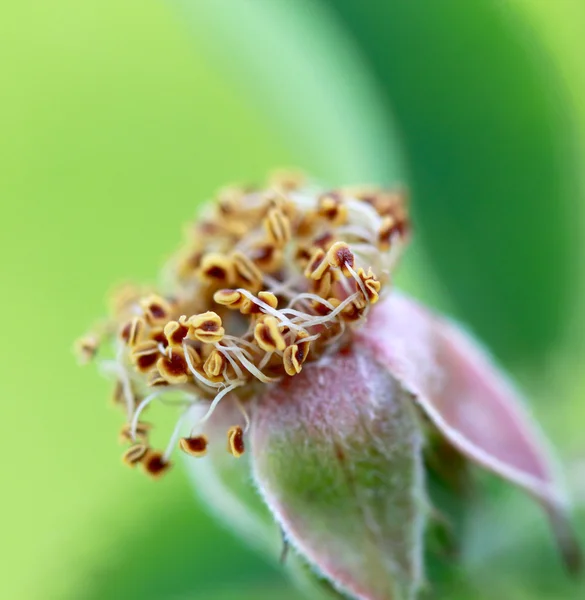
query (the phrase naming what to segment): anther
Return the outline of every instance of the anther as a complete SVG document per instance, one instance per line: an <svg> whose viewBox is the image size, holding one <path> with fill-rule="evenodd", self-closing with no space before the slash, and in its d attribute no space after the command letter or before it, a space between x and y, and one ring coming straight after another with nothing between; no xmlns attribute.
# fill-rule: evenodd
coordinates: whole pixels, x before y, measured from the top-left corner
<svg viewBox="0 0 585 600"><path fill-rule="evenodd" d="M234 271L232 262L229 258L222 254L216 253L207 253L202 258L199 273L203 280L212 285L224 286L230 284L234 276Z"/></svg>
<svg viewBox="0 0 585 600"><path fill-rule="evenodd" d="M135 431L134 438L132 435L132 427L130 423L125 423L120 430L119 435L119 442L122 443L132 442L137 440L142 443L146 443L148 439L149 432L151 428L150 424L142 422L138 422Z"/></svg>
<svg viewBox="0 0 585 600"><path fill-rule="evenodd" d="M318 203L318 211L319 215L326 218L334 226L338 226L344 224L347 220L348 212L347 207L343 202L341 194L334 192L330 192L320 197Z"/></svg>
<svg viewBox="0 0 585 600"><path fill-rule="evenodd" d="M239 310L244 299L242 294L236 290L232 289L222 289L214 292L213 300L218 304L225 306L230 309Z"/></svg>
<svg viewBox="0 0 585 600"><path fill-rule="evenodd" d="M299 346L296 344L292 344L286 348L283 354L283 364L285 371L289 376L293 376L301 372L302 368L302 360L299 360Z"/></svg>
<svg viewBox="0 0 585 600"><path fill-rule="evenodd" d="M185 316L181 316L179 321L169 321L164 328L164 335L170 346L180 346L189 331L189 327Z"/></svg>
<svg viewBox="0 0 585 600"><path fill-rule="evenodd" d="M305 176L301 171L289 169L290 170L282 169L273 171L268 180L268 186L275 189L285 191L293 191L299 189L305 182Z"/></svg>
<svg viewBox="0 0 585 600"><path fill-rule="evenodd" d="M258 298L275 310L278 306L278 300L276 296L272 292L264 291L260 291L258 294Z"/></svg>
<svg viewBox="0 0 585 600"><path fill-rule="evenodd" d="M353 268L354 264L354 256L347 244L343 242L337 242L332 245L327 253L327 260L330 266L341 269L342 273L347 277L351 277L351 272L347 269L346 264Z"/></svg>
<svg viewBox="0 0 585 600"><path fill-rule="evenodd" d="M238 251L233 253L232 258L238 284L253 292L258 291L261 287L263 280L263 275L259 268L253 263L251 259L241 252Z"/></svg>
<svg viewBox="0 0 585 600"><path fill-rule="evenodd" d="M279 322L274 316L267 316L255 326L254 337L259 346L266 352L282 351L286 348L286 343L282 333L279 329Z"/></svg>
<svg viewBox="0 0 585 600"><path fill-rule="evenodd" d="M81 364L86 364L94 358L97 352L99 345L99 341L96 336L88 335L78 340L75 345L75 352Z"/></svg>
<svg viewBox="0 0 585 600"><path fill-rule="evenodd" d="M125 451L122 456L122 461L127 465L132 467L143 460L148 451L148 446L144 444L135 444Z"/></svg>
<svg viewBox="0 0 585 600"><path fill-rule="evenodd" d="M150 325L158 324L162 324L168 320L171 310L170 305L165 299L157 295L151 295L139 301L147 321Z"/></svg>
<svg viewBox="0 0 585 600"><path fill-rule="evenodd" d="M357 274L363 283L370 303L374 304L378 301L379 297L379 293L381 288L381 282L377 279L375 275L369 267L367 274L362 267L360 267Z"/></svg>
<svg viewBox="0 0 585 600"><path fill-rule="evenodd" d="M318 281L329 268L329 265L325 253L322 249L315 249L304 272L305 277Z"/></svg>
<svg viewBox="0 0 585 600"><path fill-rule="evenodd" d="M238 458L242 456L245 451L244 438L243 431L241 426L232 426L228 431L227 438L228 436L228 450L234 457Z"/></svg>
<svg viewBox="0 0 585 600"><path fill-rule="evenodd" d="M194 436L181 438L179 442L180 449L190 456L199 457L203 457L207 453L208 439L206 435L200 435L198 436Z"/></svg>
<svg viewBox="0 0 585 600"><path fill-rule="evenodd" d="M138 344L134 347L130 354L131 361L133 362L139 372L145 373L154 368L160 356L159 347L157 342L153 340L149 340Z"/></svg>
<svg viewBox="0 0 585 600"><path fill-rule="evenodd" d="M224 368L226 367L227 361L226 357L218 350L214 349L209 355L206 360L203 366L203 370L208 377L213 380L219 377L222 373Z"/></svg>
<svg viewBox="0 0 585 600"><path fill-rule="evenodd" d="M269 240L279 248L283 247L290 241L291 233L290 221L279 208L272 208L269 211L267 216L264 221L264 226L267 232Z"/></svg>
<svg viewBox="0 0 585 600"><path fill-rule="evenodd" d="M142 458L141 463L146 473L154 478L158 478L164 474L170 467L171 463L164 460L163 453L149 449L144 457Z"/></svg>
<svg viewBox="0 0 585 600"><path fill-rule="evenodd" d="M190 377L188 375L189 371L182 347L175 347L165 356L161 356L157 363L157 368L163 378L170 384L177 384L186 383Z"/></svg>
<svg viewBox="0 0 585 600"><path fill-rule="evenodd" d="M212 311L207 312L191 316L188 320L189 330L188 337L204 343L216 343L222 340L225 333L220 316L216 313Z"/></svg>

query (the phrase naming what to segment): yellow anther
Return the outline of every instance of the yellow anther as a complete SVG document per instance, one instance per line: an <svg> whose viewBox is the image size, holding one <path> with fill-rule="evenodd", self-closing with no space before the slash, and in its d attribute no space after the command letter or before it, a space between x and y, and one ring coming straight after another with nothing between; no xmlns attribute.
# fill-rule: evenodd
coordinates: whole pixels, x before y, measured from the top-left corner
<svg viewBox="0 0 585 600"><path fill-rule="evenodd" d="M341 194L335 192L331 192L320 196L318 204L318 211L319 215L327 219L335 227L342 225L347 221L348 213L347 206L345 205Z"/></svg>
<svg viewBox="0 0 585 600"><path fill-rule="evenodd" d="M222 375L222 373L227 363L227 359L225 357L221 352L215 349L209 354L203 366L203 369L205 373L210 379L214 380Z"/></svg>
<svg viewBox="0 0 585 600"><path fill-rule="evenodd" d="M227 438L228 436L228 450L234 457L239 458L244 454L245 450L243 431L241 426L232 426L228 431Z"/></svg>
<svg viewBox="0 0 585 600"><path fill-rule="evenodd" d="M261 271L248 256L239 251L233 253L232 258L233 264L235 271L237 284L253 292L257 292L261 288L263 280L263 275Z"/></svg>
<svg viewBox="0 0 585 600"><path fill-rule="evenodd" d="M230 289L222 289L215 292L213 298L216 303L231 309L238 310L241 306L244 297L241 293L236 290Z"/></svg>
<svg viewBox="0 0 585 600"><path fill-rule="evenodd" d="M322 278L325 273L329 268L325 253L322 249L315 249L304 272L305 277L312 279L316 281Z"/></svg>
<svg viewBox="0 0 585 600"><path fill-rule="evenodd" d="M97 336L90 335L80 338L75 344L75 352L81 364L86 364L94 358L97 352L99 345L99 340Z"/></svg>
<svg viewBox="0 0 585 600"><path fill-rule="evenodd" d="M189 330L188 337L204 343L215 343L221 341L225 335L225 331L222 325L222 321L218 314L212 311L191 316L188 320Z"/></svg>
<svg viewBox="0 0 585 600"><path fill-rule="evenodd" d="M381 288L381 282L377 279L375 275L370 268L367 273L360 267L357 274L363 283L367 293L369 302L374 305L378 301L379 297L379 293Z"/></svg>
<svg viewBox="0 0 585 600"><path fill-rule="evenodd" d="M267 316L256 325L254 332L254 338L259 346L266 352L283 351L286 347L286 343L282 333L279 329L279 322L274 316Z"/></svg>
<svg viewBox="0 0 585 600"><path fill-rule="evenodd" d="M122 460L126 465L134 467L138 463L142 461L146 455L148 451L148 446L144 444L135 444L125 451L122 456Z"/></svg>
<svg viewBox="0 0 585 600"><path fill-rule="evenodd" d="M303 186L306 180L305 176L301 171L292 169L279 169L272 172L268 180L268 187L283 191L293 191Z"/></svg>
<svg viewBox="0 0 585 600"><path fill-rule="evenodd" d="M164 328L164 334L169 345L174 346L181 345L189 330L189 327L185 316L183 316L177 321L169 321Z"/></svg>
<svg viewBox="0 0 585 600"><path fill-rule="evenodd" d="M230 284L234 278L234 267L232 261L226 256L222 254L213 252L206 254L202 257L199 272L201 278L206 282L212 285L225 286Z"/></svg>
<svg viewBox="0 0 585 600"><path fill-rule="evenodd" d="M269 211L267 216L264 221L264 226L267 232L269 240L274 243L276 247L281 248L289 242L291 238L291 228L289 219L287 218L279 208L271 208Z"/></svg>
<svg viewBox="0 0 585 600"><path fill-rule="evenodd" d="M180 449L191 456L198 457L205 456L207 452L208 440L207 435L199 435L186 438L181 438L179 442Z"/></svg>
<svg viewBox="0 0 585 600"><path fill-rule="evenodd" d="M154 368L160 355L159 347L157 342L153 340L149 340L138 344L133 348L130 354L130 358L138 371L145 373Z"/></svg>
<svg viewBox="0 0 585 600"><path fill-rule="evenodd" d="M278 305L278 300L276 296L272 292L264 291L260 291L258 294L258 298L265 303L271 307L271 308L276 309Z"/></svg>
<svg viewBox="0 0 585 600"><path fill-rule="evenodd" d="M157 363L158 370L163 378L171 384L177 384L186 383L189 379L189 372L188 365L186 361L183 349L180 347L174 347L169 349L168 355L160 357Z"/></svg>
<svg viewBox="0 0 585 600"><path fill-rule="evenodd" d="M327 261L330 266L341 269L342 273L347 277L351 277L351 273L347 267L353 268L354 264L354 256L347 244L343 242L337 242L332 245L327 253Z"/></svg>
<svg viewBox="0 0 585 600"><path fill-rule="evenodd" d="M132 426L128 423L124 424L121 429L119 435L119 442L122 443L132 442L135 439L142 443L146 443L148 439L148 435L151 428L151 424L140 422L138 422L135 429L135 435L133 439L132 434Z"/></svg>
<svg viewBox="0 0 585 600"><path fill-rule="evenodd" d="M152 325L157 324L161 324L161 325L169 319L171 308L169 302L163 298L157 295L151 295L139 301L147 322Z"/></svg>
<svg viewBox="0 0 585 600"><path fill-rule="evenodd" d="M158 478L161 476L171 467L171 463L166 460L161 452L149 449L141 461L142 466L147 474L154 478Z"/></svg>

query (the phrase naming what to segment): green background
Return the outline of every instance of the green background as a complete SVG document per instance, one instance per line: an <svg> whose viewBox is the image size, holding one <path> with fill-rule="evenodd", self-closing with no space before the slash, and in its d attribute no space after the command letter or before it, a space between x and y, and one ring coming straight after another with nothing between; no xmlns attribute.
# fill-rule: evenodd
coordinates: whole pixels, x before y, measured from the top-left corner
<svg viewBox="0 0 585 600"><path fill-rule="evenodd" d="M2 343L0 347L0 438L4 463L0 502L0 598L14 599L300 598L279 568L251 551L198 504L182 468L156 484L120 466L116 434L120 415L106 408L109 385L91 369L78 369L71 353L72 341L105 311L105 292L121 280L153 281L161 264L179 241L180 226L217 187L232 180L260 180L273 166L298 165L328 183L405 182L411 190L417 238L400 270L399 283L417 296L469 324L527 390L534 411L559 450L570 485L585 503L585 243L584 135L585 131L585 5L578 0L455 1L256 0L102 0L1 3L0 4L0 218ZM563 577L541 516L525 497L488 479L461 567L432 574L438 598L582 598L583 586ZM583 508L575 516L582 535L585 531Z"/></svg>

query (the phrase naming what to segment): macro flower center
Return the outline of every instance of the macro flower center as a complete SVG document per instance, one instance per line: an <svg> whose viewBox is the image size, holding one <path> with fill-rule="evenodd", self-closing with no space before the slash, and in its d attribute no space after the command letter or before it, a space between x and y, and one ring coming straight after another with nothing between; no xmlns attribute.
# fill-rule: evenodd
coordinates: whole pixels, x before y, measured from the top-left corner
<svg viewBox="0 0 585 600"><path fill-rule="evenodd" d="M192 416L191 407L207 405L207 413L189 424L191 433L177 441L182 450L194 456L204 456L208 439L199 431L221 400L231 394L249 424L246 406L257 394L259 386L299 374L307 361L315 361L343 346L378 300L409 233L409 219L403 194L371 187L342 188L329 191L319 190L295 174L286 173L273 178L266 189L233 186L220 190L201 218L190 225L186 241L164 269L169 288L161 291L124 288L113 297L113 315L103 326L78 342L82 357L92 358L106 341L113 350L113 357L101 359L103 368L116 377L115 400L125 409L127 419L120 436L132 444L124 454L124 461L131 465L141 463L151 476L165 472L180 430ZM152 401L165 399L170 391L180 391L183 399L177 403L183 411L165 453L151 449L149 442L149 429L141 420L142 412ZM244 430L236 425L227 432L229 451L236 457L244 452Z"/></svg>

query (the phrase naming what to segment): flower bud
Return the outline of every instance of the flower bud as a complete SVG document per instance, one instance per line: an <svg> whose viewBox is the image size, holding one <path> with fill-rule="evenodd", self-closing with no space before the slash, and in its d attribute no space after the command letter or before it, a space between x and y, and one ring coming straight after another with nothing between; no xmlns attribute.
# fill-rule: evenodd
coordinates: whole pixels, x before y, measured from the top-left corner
<svg viewBox="0 0 585 600"><path fill-rule="evenodd" d="M369 351L361 348L346 350L318 364L308 366L298 376L271 387L258 403L252 423L251 440L254 475L264 499L282 528L289 543L339 590L360 599L377 600L400 600L414 597L422 579L422 543L426 506L423 490L421 455L422 437L413 399Z"/></svg>

